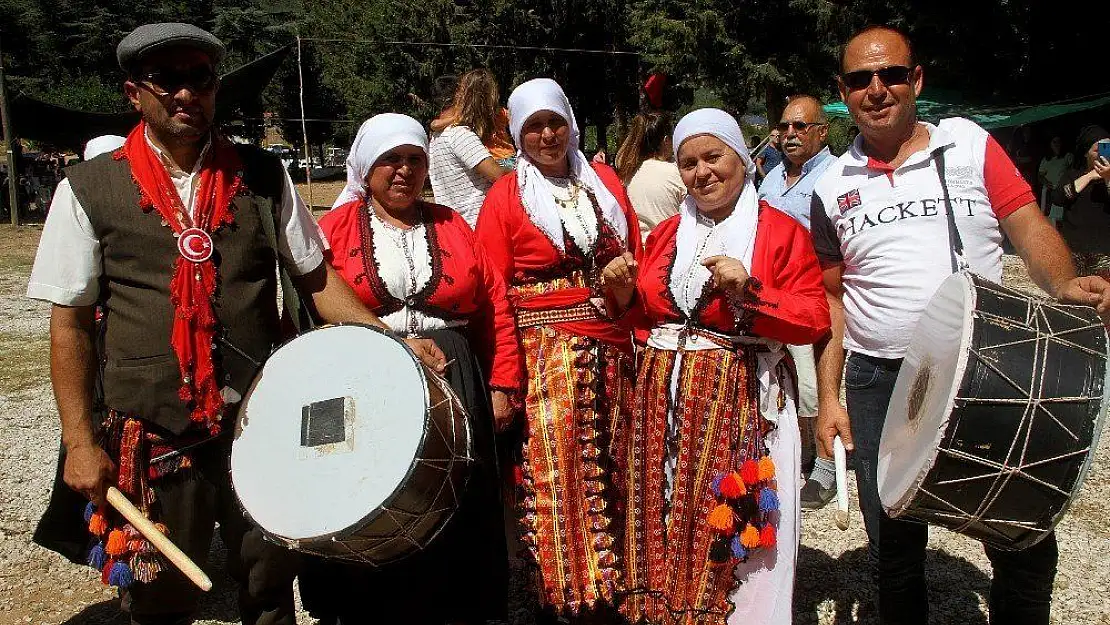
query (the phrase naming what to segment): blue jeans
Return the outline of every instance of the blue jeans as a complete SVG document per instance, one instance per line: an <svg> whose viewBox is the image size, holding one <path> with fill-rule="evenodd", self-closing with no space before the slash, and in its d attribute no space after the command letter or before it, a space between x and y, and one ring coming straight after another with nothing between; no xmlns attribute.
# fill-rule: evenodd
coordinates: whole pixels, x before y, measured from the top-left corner
<svg viewBox="0 0 1110 625"><path fill-rule="evenodd" d="M877 466L879 445L887 410L901 363L901 359L884 359L853 353L847 359L845 377L847 408L850 417L855 450L854 454L859 500L873 560L878 563L879 607L881 622L885 625L924 625L928 620L928 599L924 568L928 531L928 525L889 518L882 507L877 488ZM1053 533L1031 548L1019 552L1005 551L984 545L985 552L992 565L993 576L988 603L991 623L1011 625L1048 625L1052 590L1058 558L1056 537Z"/></svg>

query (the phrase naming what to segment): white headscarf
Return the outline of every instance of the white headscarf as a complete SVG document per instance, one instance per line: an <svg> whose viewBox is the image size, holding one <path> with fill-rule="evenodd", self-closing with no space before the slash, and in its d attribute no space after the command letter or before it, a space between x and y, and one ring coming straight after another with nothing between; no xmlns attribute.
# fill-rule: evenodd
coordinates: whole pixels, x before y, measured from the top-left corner
<svg viewBox="0 0 1110 625"><path fill-rule="evenodd" d="M333 209L343 204L357 200L364 200L367 194L366 178L375 162L388 151L399 146L408 145L419 147L427 154L428 150L428 137L422 125L410 116L394 113L384 113L371 117L362 124L352 144L349 155L346 160L347 180L346 186L332 205Z"/></svg>
<svg viewBox="0 0 1110 625"><path fill-rule="evenodd" d="M518 148L518 162L516 172L522 203L532 222L542 231L560 251L565 251L562 223L558 208L543 175L524 152L521 134L525 122L534 114L541 111L551 111L564 118L569 125L568 158L570 175L591 191L598 202L602 217L626 244L628 236L628 226L625 214L615 197L604 185L583 154L578 148L580 133L571 105L561 87L551 79L541 78L524 82L513 91L508 100L511 133Z"/></svg>
<svg viewBox="0 0 1110 625"><path fill-rule="evenodd" d="M754 249L759 201L754 182L755 169L739 125L731 115L719 109L704 108L689 113L680 120L674 131L673 142L676 161L683 142L699 135L711 135L719 139L734 150L747 168L744 186L733 212L725 219L715 224L710 231L708 240L699 257L695 257L702 246L697 227L699 214L693 195L687 195L680 209L681 216L676 236L676 255L669 284L676 301L689 315L686 299L680 291L690 277L691 294L690 301L697 301L705 284L711 279L711 272L700 264L705 258L716 255L725 255L741 261L750 273Z"/></svg>
<svg viewBox="0 0 1110 625"><path fill-rule="evenodd" d="M92 138L88 141L84 149L83 156L83 160L87 161L101 154L115 150L123 146L126 140L126 137L115 135L103 135Z"/></svg>

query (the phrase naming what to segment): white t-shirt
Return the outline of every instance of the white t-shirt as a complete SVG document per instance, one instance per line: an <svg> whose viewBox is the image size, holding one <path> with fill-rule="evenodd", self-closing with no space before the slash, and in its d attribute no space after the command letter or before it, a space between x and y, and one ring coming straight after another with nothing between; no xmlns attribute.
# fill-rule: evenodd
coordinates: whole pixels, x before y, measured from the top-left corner
<svg viewBox="0 0 1110 625"><path fill-rule="evenodd" d="M430 175L431 183L436 202L451 208L460 214L472 228L476 225L480 209L487 193L492 184L474 169L491 155L478 136L465 126L452 126L437 134L433 134L429 147Z"/></svg>
<svg viewBox="0 0 1110 625"><path fill-rule="evenodd" d="M87 214L73 193L69 180L63 180L56 189L43 229L26 293L28 297L67 306L85 306L94 304L99 294L99 278L102 272L102 250ZM303 275L319 267L323 260L320 231L314 219L297 194L289 175L283 169L284 185L280 217L281 229L278 233L278 251L291 273ZM148 143L165 167L183 204L192 213L195 209L195 191L204 152L191 173L179 168L148 139ZM136 204L136 216L143 215Z"/></svg>
<svg viewBox="0 0 1110 625"><path fill-rule="evenodd" d="M845 349L881 358L901 358L905 354L919 317L942 281L952 273L951 249L943 194L934 151L943 149L947 184L966 259L972 271L993 281L1001 281L1003 236L999 221L1019 208L1035 200L1029 186L999 144L983 128L964 118L943 119L938 126L925 124L931 134L928 147L910 156L904 164L895 169L862 153L862 137L828 169L815 186L811 222L815 250L824 265L842 263L845 318Z"/></svg>
<svg viewBox="0 0 1110 625"><path fill-rule="evenodd" d="M683 183L678 168L674 162L649 159L643 162L631 179L627 187L627 192L631 203L638 217L642 236L646 239L651 230L659 223L676 214L679 207L686 195L686 188Z"/></svg>

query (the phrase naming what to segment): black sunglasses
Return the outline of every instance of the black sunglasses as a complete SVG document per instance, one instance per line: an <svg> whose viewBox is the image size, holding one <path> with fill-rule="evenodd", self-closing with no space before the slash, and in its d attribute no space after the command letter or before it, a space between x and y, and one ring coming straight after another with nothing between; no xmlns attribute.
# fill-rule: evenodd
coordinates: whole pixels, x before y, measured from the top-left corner
<svg viewBox="0 0 1110 625"><path fill-rule="evenodd" d="M781 121L773 127L781 133L786 133L791 126L799 133L804 133L813 128L826 125L825 123L817 122L793 121Z"/></svg>
<svg viewBox="0 0 1110 625"><path fill-rule="evenodd" d="M865 89L869 86L874 76L878 76L883 85L888 86L904 84L908 84L913 71L910 67L895 65L873 70L860 70L846 73L841 76L842 83L849 89L853 91Z"/></svg>
<svg viewBox="0 0 1110 625"><path fill-rule="evenodd" d="M138 81L156 95L162 97L176 93L185 87L197 94L207 94L215 87L218 81L218 77L210 66L197 66L183 70L173 69L160 69L147 72L136 77Z"/></svg>

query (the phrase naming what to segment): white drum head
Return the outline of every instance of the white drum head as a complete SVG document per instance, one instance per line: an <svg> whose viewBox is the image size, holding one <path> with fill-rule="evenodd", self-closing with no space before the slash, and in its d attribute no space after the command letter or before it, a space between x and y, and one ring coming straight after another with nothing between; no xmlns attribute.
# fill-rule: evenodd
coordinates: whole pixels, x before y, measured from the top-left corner
<svg viewBox="0 0 1110 625"><path fill-rule="evenodd" d="M929 302L913 334L910 345L899 372L888 408L879 448L877 479L880 498L889 515L896 516L908 506L934 463L967 365L976 295L969 275L961 272L952 275L943 282Z"/></svg>
<svg viewBox="0 0 1110 625"><path fill-rule="evenodd" d="M231 459L231 482L244 509L264 530L282 539L297 540L325 537L352 528L388 499L403 481L413 463L424 437L427 394L423 370L402 343L383 333L358 324L320 328L297 337L276 351L267 361L242 403Z"/></svg>

